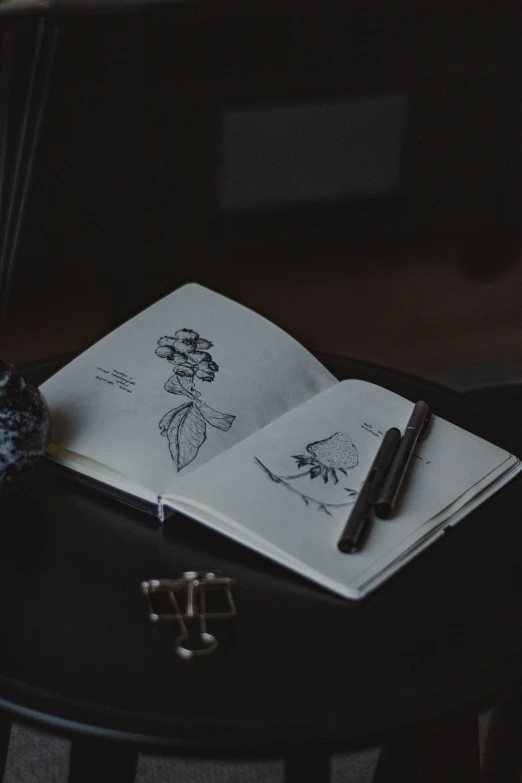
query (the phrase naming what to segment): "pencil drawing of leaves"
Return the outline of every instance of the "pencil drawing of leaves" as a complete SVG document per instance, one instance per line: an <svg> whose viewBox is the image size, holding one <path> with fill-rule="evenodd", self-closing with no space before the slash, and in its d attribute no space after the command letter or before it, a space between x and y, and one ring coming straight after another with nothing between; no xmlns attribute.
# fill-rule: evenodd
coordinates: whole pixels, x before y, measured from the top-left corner
<svg viewBox="0 0 522 783"><path fill-rule="evenodd" d="M167 392L188 396L194 398L201 396L200 392L196 390L192 378L175 373L166 382L164 387Z"/></svg>
<svg viewBox="0 0 522 783"><path fill-rule="evenodd" d="M215 410L206 404L198 401L197 405L201 413L206 421L213 426L222 430L227 431L231 426L236 416L229 414L225 414Z"/></svg>
<svg viewBox="0 0 522 783"><path fill-rule="evenodd" d="M195 457L206 438L206 427L205 420L194 402L189 402L176 409L168 425L167 436L171 455L179 471L191 462Z"/></svg>
<svg viewBox="0 0 522 783"><path fill-rule="evenodd" d="M214 381L219 368L208 351L213 346L212 342L201 337L199 332L184 327L176 331L173 336L166 335L158 339L155 352L158 357L169 362L173 367L173 373L164 386L166 392L190 398L189 401L169 411L164 415L159 424L161 435L168 438L170 454L179 471L194 459L206 438L206 424L224 431L229 430L236 417L213 409L201 400L201 392L196 389L195 384L199 381L209 383Z"/></svg>
<svg viewBox="0 0 522 783"><path fill-rule="evenodd" d="M159 423L160 432L162 436L167 437L168 428L173 417L178 409L173 409L163 416Z"/></svg>

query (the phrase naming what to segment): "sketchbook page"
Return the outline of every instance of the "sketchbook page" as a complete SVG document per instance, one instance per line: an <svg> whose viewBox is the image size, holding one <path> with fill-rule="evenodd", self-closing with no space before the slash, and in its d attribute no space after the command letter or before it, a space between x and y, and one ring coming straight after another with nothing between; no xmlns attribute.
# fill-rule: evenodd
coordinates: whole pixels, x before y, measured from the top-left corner
<svg viewBox="0 0 522 783"><path fill-rule="evenodd" d="M449 527L451 527L500 490L522 470L522 466L517 458L512 458L508 464L504 463L501 469L495 471L496 477L483 491L476 495L448 520L444 520L434 529L431 525L425 536L416 539L414 545L400 552L399 556L394 559L388 558L381 570L374 569L368 580L364 581L364 576L359 578L358 589L361 597L369 593L427 547L435 540L443 535Z"/></svg>
<svg viewBox="0 0 522 783"><path fill-rule="evenodd" d="M133 482L128 481L125 476L97 462L51 445L47 455L49 459L84 475L88 478L102 483L133 496L138 497L158 507L159 501L157 494L148 489Z"/></svg>
<svg viewBox="0 0 522 783"><path fill-rule="evenodd" d="M288 553L288 566L330 587L335 584L339 593L350 596L357 587L397 558L402 546L406 549L425 536L431 520L435 529L439 523L438 514L446 508L455 514L456 501L475 488L479 493L481 480L510 460L507 452L435 416L426 439L419 447L405 481L400 503L392 520L376 520L364 550L354 555L344 555L337 550L337 543L354 501L387 429L395 425L403 431L413 408L412 403L380 387L356 379L338 384L294 410L191 475L181 478L174 492L163 497L166 502L180 501L199 510L198 517L204 521L206 514L221 518L223 525L212 525L261 551L260 541L265 542L267 555L275 549L282 555Z"/></svg>
<svg viewBox="0 0 522 783"><path fill-rule="evenodd" d="M188 284L155 304L111 333L60 371L41 387L50 408L53 423L52 442L62 448L105 465L159 494L180 472L196 468L337 381L317 360L296 341L273 324L244 307L197 284Z"/></svg>
<svg viewBox="0 0 522 783"><path fill-rule="evenodd" d="M367 587L367 575L370 581L382 573L409 558L430 541L434 531L445 530L449 529L501 488L507 481L512 479L519 472L521 467L518 459L509 455L504 461L451 503L413 531L383 556L381 561L377 561L368 568L368 575L363 572L359 574L357 583L360 588Z"/></svg>

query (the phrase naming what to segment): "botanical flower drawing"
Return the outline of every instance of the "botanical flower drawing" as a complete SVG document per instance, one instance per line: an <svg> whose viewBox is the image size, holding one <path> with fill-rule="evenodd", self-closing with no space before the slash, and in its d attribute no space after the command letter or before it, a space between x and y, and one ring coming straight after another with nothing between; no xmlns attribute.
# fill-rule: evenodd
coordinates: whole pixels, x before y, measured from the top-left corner
<svg viewBox="0 0 522 783"><path fill-rule="evenodd" d="M298 495L304 502L306 506L311 506L331 516L329 509L343 507L353 504L359 492L346 487L342 488L349 494L350 500L344 503L331 503L322 501L304 493L289 482L308 476L311 480L320 477L326 485L329 481L336 485L339 481L338 472L347 476L347 470L354 468L358 463L358 451L348 434L337 432L327 438L307 445L306 450L309 455L297 455L293 457L297 462L297 468L308 467L306 471L291 475L285 476L276 475L256 457L256 462L264 471L272 481L283 486L292 493Z"/></svg>
<svg viewBox="0 0 522 783"><path fill-rule="evenodd" d="M195 387L195 381L212 382L219 368L207 351L214 345L208 340L201 338L197 332L185 328L176 331L174 337L166 336L160 338L155 352L158 357L168 360L173 366L173 374L167 381L164 387L167 392L188 397L189 401L171 410L163 416L159 424L161 434L168 439L170 453L178 471L190 463L197 455L201 446L206 439L206 424L227 432L236 417L216 411L201 400L201 393Z"/></svg>
<svg viewBox="0 0 522 783"><path fill-rule="evenodd" d="M347 470L355 467L358 463L358 452L349 435L338 432L328 438L308 445L306 449L310 456L297 455L293 457L297 462L297 467L300 468L307 465L311 466L307 473L313 478L320 476L326 484L330 480L337 485L338 479L336 471L340 471L347 477Z"/></svg>

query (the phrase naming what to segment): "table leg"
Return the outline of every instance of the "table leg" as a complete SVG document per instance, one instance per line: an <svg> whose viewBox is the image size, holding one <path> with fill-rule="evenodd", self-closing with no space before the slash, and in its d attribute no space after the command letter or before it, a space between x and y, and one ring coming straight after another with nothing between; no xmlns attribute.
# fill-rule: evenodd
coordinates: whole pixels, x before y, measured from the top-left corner
<svg viewBox="0 0 522 783"><path fill-rule="evenodd" d="M68 783L91 783L98 780L107 780L113 783L132 783L135 778L138 754L127 746L102 740L87 738L79 738L72 741L70 758Z"/></svg>
<svg viewBox="0 0 522 783"><path fill-rule="evenodd" d="M10 738L11 726L11 719L6 715L0 713L0 780L3 780Z"/></svg>
<svg viewBox="0 0 522 783"><path fill-rule="evenodd" d="M330 758L326 755L319 756L303 756L287 757L285 760L285 783L304 783L304 781L310 781L310 783L330 783Z"/></svg>
<svg viewBox="0 0 522 783"><path fill-rule="evenodd" d="M457 724L452 724L431 734L416 735L383 747L373 783L455 783L481 783L478 718Z"/></svg>

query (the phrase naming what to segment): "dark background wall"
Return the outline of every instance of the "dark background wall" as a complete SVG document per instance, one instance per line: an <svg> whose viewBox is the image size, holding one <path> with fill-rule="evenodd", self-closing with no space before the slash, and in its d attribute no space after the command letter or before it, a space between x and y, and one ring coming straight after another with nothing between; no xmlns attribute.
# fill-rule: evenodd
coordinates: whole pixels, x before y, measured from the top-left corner
<svg viewBox="0 0 522 783"><path fill-rule="evenodd" d="M293 219L304 241L290 241L283 221L276 217L269 231L239 231L214 221L205 191L215 174L210 153L215 136L200 133L209 126L209 109L242 80L257 97L273 90L285 73L293 84L316 78L315 96L333 88L323 63L355 53L340 45L333 12L317 11L317 22L337 45L313 50L313 16L299 22L287 4L237 19L188 3L175 12L67 15L60 17L61 32L13 278L2 352L19 360L78 350L134 312L186 280L198 280L255 307L316 349L345 353L413 369L443 362L476 361L499 352L515 356L522 346L519 268L515 252L505 265L503 242L522 217L522 104L510 103L518 76L510 59L518 32L514 3L371 3L372 35L380 41L379 60L368 57L364 40L356 40L359 55L352 69L335 68L337 82L357 83L362 107L372 69L410 72L405 81L423 79L447 113L432 117L425 97L420 133L450 127L455 116L455 135L467 139L467 158L443 163L443 144L429 162L431 208L420 209L424 222L415 222L409 213L384 212L367 225L367 210L362 208L337 241L329 222L335 208L325 205L323 236L308 238L306 213ZM479 277L462 248L477 237L479 250L485 248L489 277ZM361 143L360 168L372 179L386 178L382 163ZM31 20L18 32L19 53L31 52ZM475 113L458 113L460 103L475 94ZM498 209L509 221L498 230ZM378 130L388 140L391 130L385 126ZM249 143L244 132L240 141L248 153ZM489 180L490 187L481 190L476 183ZM413 203L426 203L420 190ZM512 131L506 146L506 121ZM345 16L336 25L346 31Z"/></svg>

